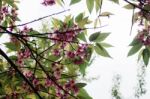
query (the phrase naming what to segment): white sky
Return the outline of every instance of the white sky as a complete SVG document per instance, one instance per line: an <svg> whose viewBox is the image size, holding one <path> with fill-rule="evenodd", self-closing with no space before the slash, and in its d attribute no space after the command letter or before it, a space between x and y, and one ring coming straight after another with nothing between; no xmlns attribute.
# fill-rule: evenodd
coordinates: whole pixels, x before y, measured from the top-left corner
<svg viewBox="0 0 150 99"><path fill-rule="evenodd" d="M110 48L108 50L113 58L114 59L109 59L97 56L97 57L94 62L88 69L88 77L95 77L99 76L99 79L93 81L86 86L86 88L91 96L95 99L111 99L111 94L112 78L114 74L119 74L122 76L121 85L121 91L122 95L124 98L122 99L136 99L132 96L134 96L134 88L136 85L136 72L138 65L136 59L137 61L137 56L134 56L127 58L127 54L129 49L128 44L129 44L136 33L134 30L132 36L129 35L130 31L131 21L131 17L132 11L128 11L124 9L121 8L121 7L109 2L108 2L103 5L103 10L101 11L109 11L114 13L115 15L108 19L104 19L105 22L102 21L102 23L110 25L101 29L103 30L100 31L104 31L111 32L111 34L107 40L107 42L112 44L112 45L116 47ZM61 11L65 9L69 8L72 10L70 11L62 14L56 17L62 18L65 14L69 14L70 13L74 15L75 15L87 9L85 5L83 5L84 3L79 4L69 7L69 6L64 7L64 8L56 6L49 7L45 7L40 4L42 0L20 0L21 2L19 6L19 14L22 21L20 22L22 23L47 15ZM37 29L39 29L39 26L40 22L39 22L29 25L36 28ZM149 96L150 98L150 92L148 91L146 95L145 94L143 98L140 99L148 99ZM93 13L91 18L95 18L95 14ZM150 91L150 86L147 82L147 89L148 87ZM146 77L149 78L150 74L149 75L147 71L147 75ZM148 66L147 70L148 72L150 70ZM145 81L150 82L150 80L146 79L147 80ZM71 0L67 0L65 1L69 1Z"/></svg>

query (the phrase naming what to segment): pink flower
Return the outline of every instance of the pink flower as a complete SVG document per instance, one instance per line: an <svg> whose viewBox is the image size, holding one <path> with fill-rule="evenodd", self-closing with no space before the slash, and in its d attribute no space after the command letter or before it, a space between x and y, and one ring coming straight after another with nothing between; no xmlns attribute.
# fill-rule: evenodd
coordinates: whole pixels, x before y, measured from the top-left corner
<svg viewBox="0 0 150 99"><path fill-rule="evenodd" d="M48 6L49 5L50 6L55 4L55 0L44 0L42 3L43 5Z"/></svg>
<svg viewBox="0 0 150 99"><path fill-rule="evenodd" d="M60 56L60 51L56 49L53 51L53 55L56 56Z"/></svg>
<svg viewBox="0 0 150 99"><path fill-rule="evenodd" d="M33 75L34 74L30 71L26 72L23 74L28 78L32 77Z"/></svg>
<svg viewBox="0 0 150 99"><path fill-rule="evenodd" d="M38 85L39 83L39 81L35 78L34 77L33 81L32 81L34 85Z"/></svg>
<svg viewBox="0 0 150 99"><path fill-rule="evenodd" d="M83 63L83 61L80 57L80 59L76 59L74 60L74 64L79 65Z"/></svg>
<svg viewBox="0 0 150 99"><path fill-rule="evenodd" d="M45 85L48 87L52 85L52 81L48 79L46 79Z"/></svg>
<svg viewBox="0 0 150 99"><path fill-rule="evenodd" d="M26 58L30 57L31 53L29 49L25 49L24 54L24 58Z"/></svg>
<svg viewBox="0 0 150 99"><path fill-rule="evenodd" d="M67 57L71 58L71 59L75 57L75 56L74 52L68 51L67 53Z"/></svg>

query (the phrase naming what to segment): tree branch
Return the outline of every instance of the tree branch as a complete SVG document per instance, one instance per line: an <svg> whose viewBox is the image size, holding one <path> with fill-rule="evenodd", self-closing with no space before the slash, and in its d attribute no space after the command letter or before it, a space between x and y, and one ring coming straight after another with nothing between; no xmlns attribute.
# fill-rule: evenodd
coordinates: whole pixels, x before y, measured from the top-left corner
<svg viewBox="0 0 150 99"><path fill-rule="evenodd" d="M39 99L43 99L38 92L34 87L30 81L25 77L17 67L5 53L0 47L0 53L7 61L11 66L12 67L16 70L15 71L19 73L20 75L32 89L34 92L39 98Z"/></svg>
<svg viewBox="0 0 150 99"><path fill-rule="evenodd" d="M142 7L139 6L127 0L123 0L128 3L134 7L139 9L148 13L150 13L150 11L142 8Z"/></svg>

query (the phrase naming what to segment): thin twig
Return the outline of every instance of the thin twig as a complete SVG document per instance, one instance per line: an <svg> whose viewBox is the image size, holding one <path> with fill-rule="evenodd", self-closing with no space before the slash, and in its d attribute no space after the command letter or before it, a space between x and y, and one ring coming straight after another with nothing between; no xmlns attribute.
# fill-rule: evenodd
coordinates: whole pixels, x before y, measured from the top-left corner
<svg viewBox="0 0 150 99"><path fill-rule="evenodd" d="M52 14L39 18L25 23L12 26L8 27L5 28L12 28L16 27L25 26L25 25L33 23L41 20L49 17L63 13L67 11L70 11L70 9L69 9L62 11Z"/></svg>

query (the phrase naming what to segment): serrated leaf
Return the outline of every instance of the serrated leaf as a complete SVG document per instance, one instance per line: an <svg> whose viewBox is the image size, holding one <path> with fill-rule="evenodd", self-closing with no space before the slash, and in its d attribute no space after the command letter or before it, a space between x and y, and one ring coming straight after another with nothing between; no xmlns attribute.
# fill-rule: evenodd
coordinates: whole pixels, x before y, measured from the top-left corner
<svg viewBox="0 0 150 99"><path fill-rule="evenodd" d="M93 9L94 5L94 0L86 0L87 7L89 12L91 13Z"/></svg>
<svg viewBox="0 0 150 99"><path fill-rule="evenodd" d="M78 88L82 88L86 86L88 84L84 83L77 83L75 84Z"/></svg>
<svg viewBox="0 0 150 99"><path fill-rule="evenodd" d="M143 60L145 65L147 66L149 62L150 55L150 51L148 49L144 49L142 54L143 56Z"/></svg>
<svg viewBox="0 0 150 99"><path fill-rule="evenodd" d="M142 43L137 43L139 44L134 45L130 50L128 53L128 56L134 55L136 53L142 48Z"/></svg>
<svg viewBox="0 0 150 99"><path fill-rule="evenodd" d="M129 9L134 9L134 6L130 4L128 4L124 6L124 8Z"/></svg>
<svg viewBox="0 0 150 99"><path fill-rule="evenodd" d="M104 40L108 37L110 33L105 33L95 32L97 33L92 33L94 34L90 35L89 40L92 42L100 42Z"/></svg>
<svg viewBox="0 0 150 99"><path fill-rule="evenodd" d="M98 54L105 57L110 57L111 59L111 57L105 48L104 48L98 43L97 42L95 47L94 45L94 48L97 54Z"/></svg>
<svg viewBox="0 0 150 99"><path fill-rule="evenodd" d="M82 0L71 0L70 5L76 4L77 3L81 1Z"/></svg>

